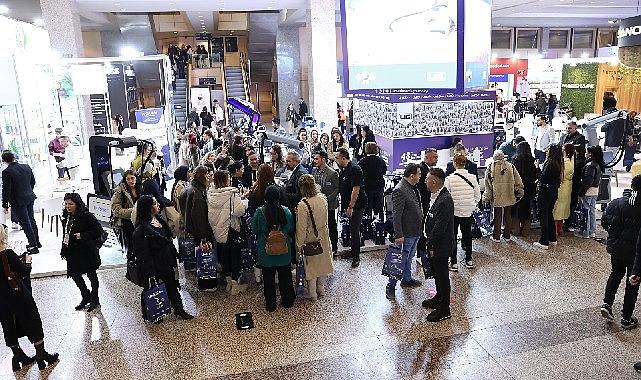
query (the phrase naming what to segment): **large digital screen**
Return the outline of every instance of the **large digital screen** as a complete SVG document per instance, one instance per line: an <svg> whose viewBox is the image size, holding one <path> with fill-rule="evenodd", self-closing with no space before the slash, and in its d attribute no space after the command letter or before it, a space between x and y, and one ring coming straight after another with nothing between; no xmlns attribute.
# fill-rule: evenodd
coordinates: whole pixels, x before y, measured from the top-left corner
<svg viewBox="0 0 641 380"><path fill-rule="evenodd" d="M464 89L484 88L488 85L489 73L489 67L491 44L491 0L465 0L464 9L465 14L464 31L464 50L465 64Z"/></svg>
<svg viewBox="0 0 641 380"><path fill-rule="evenodd" d="M457 0L397 0L391 3L386 0L343 0L343 18L344 48L348 63L347 71L348 79L347 87L351 90L384 89L455 89L459 87L457 81L459 59L458 16L458 7Z"/></svg>

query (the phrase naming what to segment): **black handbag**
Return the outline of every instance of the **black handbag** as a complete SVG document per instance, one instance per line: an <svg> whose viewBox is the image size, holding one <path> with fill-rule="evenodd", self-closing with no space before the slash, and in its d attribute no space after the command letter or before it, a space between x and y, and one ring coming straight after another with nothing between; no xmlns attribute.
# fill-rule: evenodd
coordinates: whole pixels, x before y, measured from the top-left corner
<svg viewBox="0 0 641 380"><path fill-rule="evenodd" d="M312 256L321 255L323 252L322 244L319 238L318 231L315 222L311 207L307 200L303 199L302 201L306 204L307 208L308 208L314 233L316 240L311 242L305 243L302 246L302 252L304 256Z"/></svg>
<svg viewBox="0 0 641 380"><path fill-rule="evenodd" d="M144 280L142 279L141 270L138 262L136 258L130 255L127 259L126 279L132 283L138 286L143 287L146 285Z"/></svg>

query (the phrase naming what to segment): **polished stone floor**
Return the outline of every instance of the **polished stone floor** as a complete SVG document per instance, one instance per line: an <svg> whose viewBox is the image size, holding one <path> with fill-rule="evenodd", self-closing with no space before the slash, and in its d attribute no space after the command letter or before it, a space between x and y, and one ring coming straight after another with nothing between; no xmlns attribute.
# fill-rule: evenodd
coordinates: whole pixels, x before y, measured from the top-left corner
<svg viewBox="0 0 641 380"><path fill-rule="evenodd" d="M389 302L384 293L386 279L380 275L384 252L366 253L359 269L351 269L348 261L337 261L335 274L330 280L327 296L315 302L300 301L290 310L279 309L271 314L264 312L261 289L257 286L235 297L223 292L209 293L197 292L191 278L182 279L186 309L198 316L194 321L177 320L173 316L160 325L149 325L140 320L139 289L127 282L122 269L100 271L102 308L91 314L72 310L80 296L71 281L61 277L34 280L34 295L44 320L47 348L61 353L60 363L41 374L35 366L14 375L10 368L10 350L0 347L0 379L24 378L75 379L489 379L632 379L641 377L634 372L632 364L641 358L640 330L623 331L618 324L620 297L615 305L616 323L603 321L598 312L609 267L609 258L602 243L563 236L558 247L545 252L536 251L524 240L498 244L485 239L474 241L476 268L453 274L452 319L436 324L425 322L426 312L419 304L434 288L433 280L425 282L422 287L410 290L397 289L397 301ZM250 310L254 315L255 328L247 331L236 331L234 314Z"/></svg>

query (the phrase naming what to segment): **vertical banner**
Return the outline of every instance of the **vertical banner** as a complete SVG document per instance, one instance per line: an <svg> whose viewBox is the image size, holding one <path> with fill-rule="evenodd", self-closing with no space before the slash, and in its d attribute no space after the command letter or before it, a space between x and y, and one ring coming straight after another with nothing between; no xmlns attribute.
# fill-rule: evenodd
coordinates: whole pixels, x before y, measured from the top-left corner
<svg viewBox="0 0 641 380"><path fill-rule="evenodd" d="M124 69L123 64L114 62L107 64L105 66L107 74L107 86L110 108L112 115L122 115L124 128L129 128L130 126L128 115L127 98L126 93Z"/></svg>

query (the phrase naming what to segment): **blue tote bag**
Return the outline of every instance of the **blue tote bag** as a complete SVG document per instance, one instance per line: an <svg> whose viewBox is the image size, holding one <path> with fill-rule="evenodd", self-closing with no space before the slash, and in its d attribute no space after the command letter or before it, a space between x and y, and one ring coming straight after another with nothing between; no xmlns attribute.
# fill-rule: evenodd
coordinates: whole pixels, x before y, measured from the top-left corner
<svg viewBox="0 0 641 380"><path fill-rule="evenodd" d="M407 257L403 255L402 246L396 245L389 245L386 254L385 259L382 270L382 275L398 280L402 279L403 271L405 265L405 261Z"/></svg>
<svg viewBox="0 0 641 380"><path fill-rule="evenodd" d="M152 279L150 281L151 285L148 290L143 291L142 295L143 303L145 307L145 318L150 322L155 323L163 319L171 313L171 305L165 284L161 282L159 283Z"/></svg>

